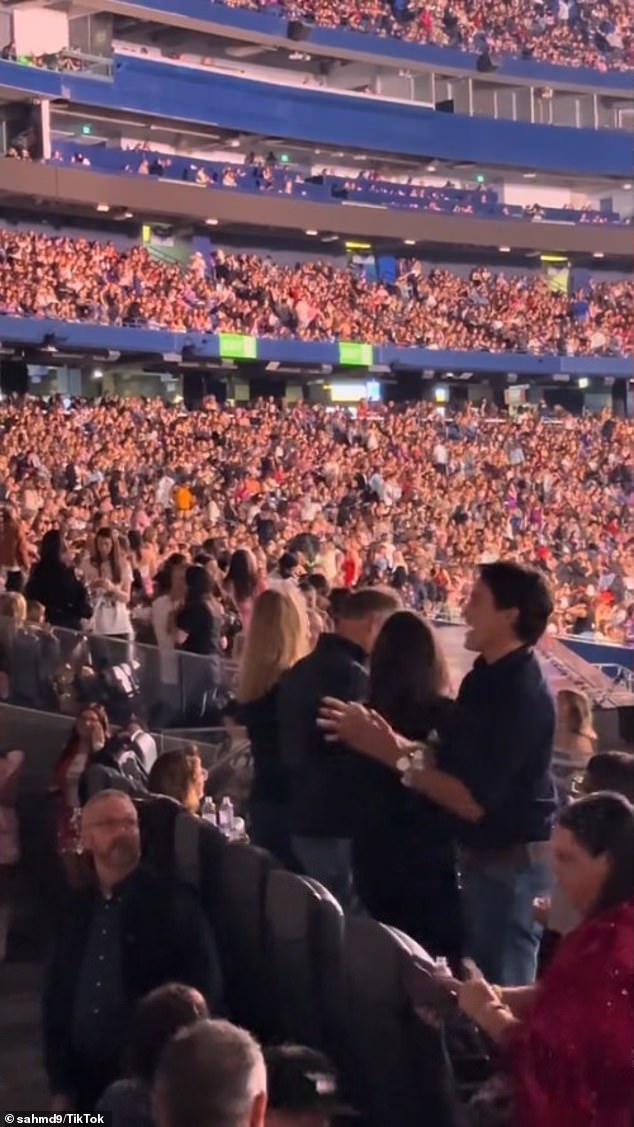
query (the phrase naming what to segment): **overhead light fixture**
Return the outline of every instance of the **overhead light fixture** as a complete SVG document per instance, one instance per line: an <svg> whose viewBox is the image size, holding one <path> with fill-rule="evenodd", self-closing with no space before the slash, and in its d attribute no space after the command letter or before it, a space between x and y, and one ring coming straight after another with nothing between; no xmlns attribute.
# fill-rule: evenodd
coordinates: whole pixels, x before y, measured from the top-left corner
<svg viewBox="0 0 634 1127"><path fill-rule="evenodd" d="M217 218L207 218L205 221L205 225L210 226L214 226L218 225L219 221Z"/></svg>
<svg viewBox="0 0 634 1127"><path fill-rule="evenodd" d="M110 210L110 205L106 203L98 203L96 207L97 212L104 213L108 213Z"/></svg>
<svg viewBox="0 0 634 1127"><path fill-rule="evenodd" d="M127 210L123 213L122 218L125 219L130 219L134 217L134 213L129 210Z"/></svg>
<svg viewBox="0 0 634 1127"><path fill-rule="evenodd" d="M306 236L314 237L318 235L318 231L314 229L306 229L304 233L305 233Z"/></svg>
<svg viewBox="0 0 634 1127"><path fill-rule="evenodd" d="M624 183L622 186L623 190L624 190L628 191L632 189L632 183L628 182L629 183Z"/></svg>
<svg viewBox="0 0 634 1127"><path fill-rule="evenodd" d="M499 250L500 253L510 253L511 248L508 246L499 246L498 250Z"/></svg>
<svg viewBox="0 0 634 1127"><path fill-rule="evenodd" d="M537 174L535 173L537 172L526 172L523 174L523 178L528 179L536 179Z"/></svg>
<svg viewBox="0 0 634 1127"><path fill-rule="evenodd" d="M103 379L104 372L100 369L95 369L92 373L92 380L99 380Z"/></svg>
<svg viewBox="0 0 634 1127"><path fill-rule="evenodd" d="M436 166L434 163L430 163L427 167L427 171L432 173L436 171Z"/></svg>
<svg viewBox="0 0 634 1127"><path fill-rule="evenodd" d="M363 161L367 159L367 158L366 154L355 154L353 159L356 161Z"/></svg>
<svg viewBox="0 0 634 1127"><path fill-rule="evenodd" d="M411 246L417 245L416 244L416 240L412 239L403 239L404 245Z"/></svg>
<svg viewBox="0 0 634 1127"><path fill-rule="evenodd" d="M598 259L603 259L604 257L604 252L598 251L597 251L593 253L593 258Z"/></svg>
<svg viewBox="0 0 634 1127"><path fill-rule="evenodd" d="M232 148L239 148L240 144L240 139L238 138L233 138L228 141L228 146Z"/></svg>

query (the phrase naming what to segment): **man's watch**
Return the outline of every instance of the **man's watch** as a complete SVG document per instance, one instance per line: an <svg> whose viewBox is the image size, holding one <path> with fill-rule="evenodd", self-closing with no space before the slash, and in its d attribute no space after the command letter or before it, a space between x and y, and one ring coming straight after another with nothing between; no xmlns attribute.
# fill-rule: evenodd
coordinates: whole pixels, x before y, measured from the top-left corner
<svg viewBox="0 0 634 1127"><path fill-rule="evenodd" d="M411 771L423 770L424 766L424 749L422 745L413 745L409 752L403 755L397 760L395 765L397 770L404 775Z"/></svg>

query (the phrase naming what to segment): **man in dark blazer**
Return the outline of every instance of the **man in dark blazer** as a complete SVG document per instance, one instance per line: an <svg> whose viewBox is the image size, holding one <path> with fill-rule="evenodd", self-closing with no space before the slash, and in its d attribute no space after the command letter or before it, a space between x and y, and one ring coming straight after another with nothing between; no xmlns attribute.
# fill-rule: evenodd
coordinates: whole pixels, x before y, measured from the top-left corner
<svg viewBox="0 0 634 1127"><path fill-rule="evenodd" d="M136 810L128 794L106 789L89 800L83 810L82 833L84 851L92 858L95 878L90 887L73 896L64 915L44 990L43 1019L45 1058L54 1111L89 1111L105 1087L120 1075L128 1021L137 1001L159 985L176 980L199 990L205 998L211 1013L218 1010L221 991L221 976L214 942L208 923L194 892L183 884L171 880L140 864L140 837Z"/></svg>

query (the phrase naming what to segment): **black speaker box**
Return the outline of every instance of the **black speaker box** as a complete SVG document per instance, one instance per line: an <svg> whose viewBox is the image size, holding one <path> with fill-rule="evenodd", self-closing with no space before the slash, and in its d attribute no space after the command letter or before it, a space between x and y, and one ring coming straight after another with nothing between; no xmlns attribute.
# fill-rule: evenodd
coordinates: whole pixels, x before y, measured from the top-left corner
<svg viewBox="0 0 634 1127"><path fill-rule="evenodd" d="M294 20L290 20L287 26L287 38L294 42L300 42L308 39L310 32L310 27L302 22L301 20L295 19Z"/></svg>

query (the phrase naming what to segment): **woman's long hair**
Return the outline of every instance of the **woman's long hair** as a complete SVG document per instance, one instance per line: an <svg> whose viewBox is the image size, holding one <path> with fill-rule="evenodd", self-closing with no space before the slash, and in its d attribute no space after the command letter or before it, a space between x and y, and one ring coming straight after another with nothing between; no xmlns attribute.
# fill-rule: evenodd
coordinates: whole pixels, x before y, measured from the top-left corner
<svg viewBox="0 0 634 1127"><path fill-rule="evenodd" d="M564 700L568 703L569 715L569 730L574 735L585 737L595 743L597 739L597 734L593 724L592 711L588 698L584 693L571 689L561 689L557 697Z"/></svg>
<svg viewBox="0 0 634 1127"><path fill-rule="evenodd" d="M247 549L238 549L232 554L225 580L225 584L236 602L241 602L253 596L257 589L259 580L256 562L252 553Z"/></svg>
<svg viewBox="0 0 634 1127"><path fill-rule="evenodd" d="M450 680L447 665L435 633L418 613L408 610L402 610L394 613L386 620L378 636L372 653L370 667L369 705L405 736L411 732L413 739L421 726L421 720L434 704L450 694Z"/></svg>
<svg viewBox="0 0 634 1127"><path fill-rule="evenodd" d="M184 553L176 552L170 555L165 561L155 577L155 587L156 597L164 595L170 594L172 586L173 573L176 567L183 565L187 562L187 558Z"/></svg>
<svg viewBox="0 0 634 1127"><path fill-rule="evenodd" d="M563 810L558 817L558 824L569 831L581 847L594 858L605 855L610 859L610 870L599 895L589 914L594 916L621 902L634 899L634 807L624 796L611 792L597 792L576 800Z"/></svg>
<svg viewBox="0 0 634 1127"><path fill-rule="evenodd" d="M271 589L263 592L256 599L239 670L236 698L241 703L247 703L258 699L266 694L278 681L282 674L309 652L309 634L307 616L303 614L296 598L285 592Z"/></svg>
<svg viewBox="0 0 634 1127"><path fill-rule="evenodd" d="M58 568L64 566L65 562L63 558L63 539L60 529L54 528L47 531L41 539L38 564L42 566Z"/></svg>
<svg viewBox="0 0 634 1127"><path fill-rule="evenodd" d="M110 724L104 707L98 703L86 703L78 712L72 729L64 746L59 756L55 768L56 772L75 756L79 743L78 721L87 713L91 713L96 716L100 724L106 741L110 738Z"/></svg>
<svg viewBox="0 0 634 1127"><path fill-rule="evenodd" d="M205 567L198 564L191 564L186 568L185 579L186 586L185 601L186 605L195 605L206 604L209 608L218 610L214 596L215 586Z"/></svg>
<svg viewBox="0 0 634 1127"><path fill-rule="evenodd" d="M98 530L95 538L94 553L91 559L92 564L99 573L104 562L109 562L113 582L117 584L121 583L122 573L121 551L118 539L110 528L103 527ZM105 561L99 553L99 542L106 539L110 539L111 543L111 548Z"/></svg>

